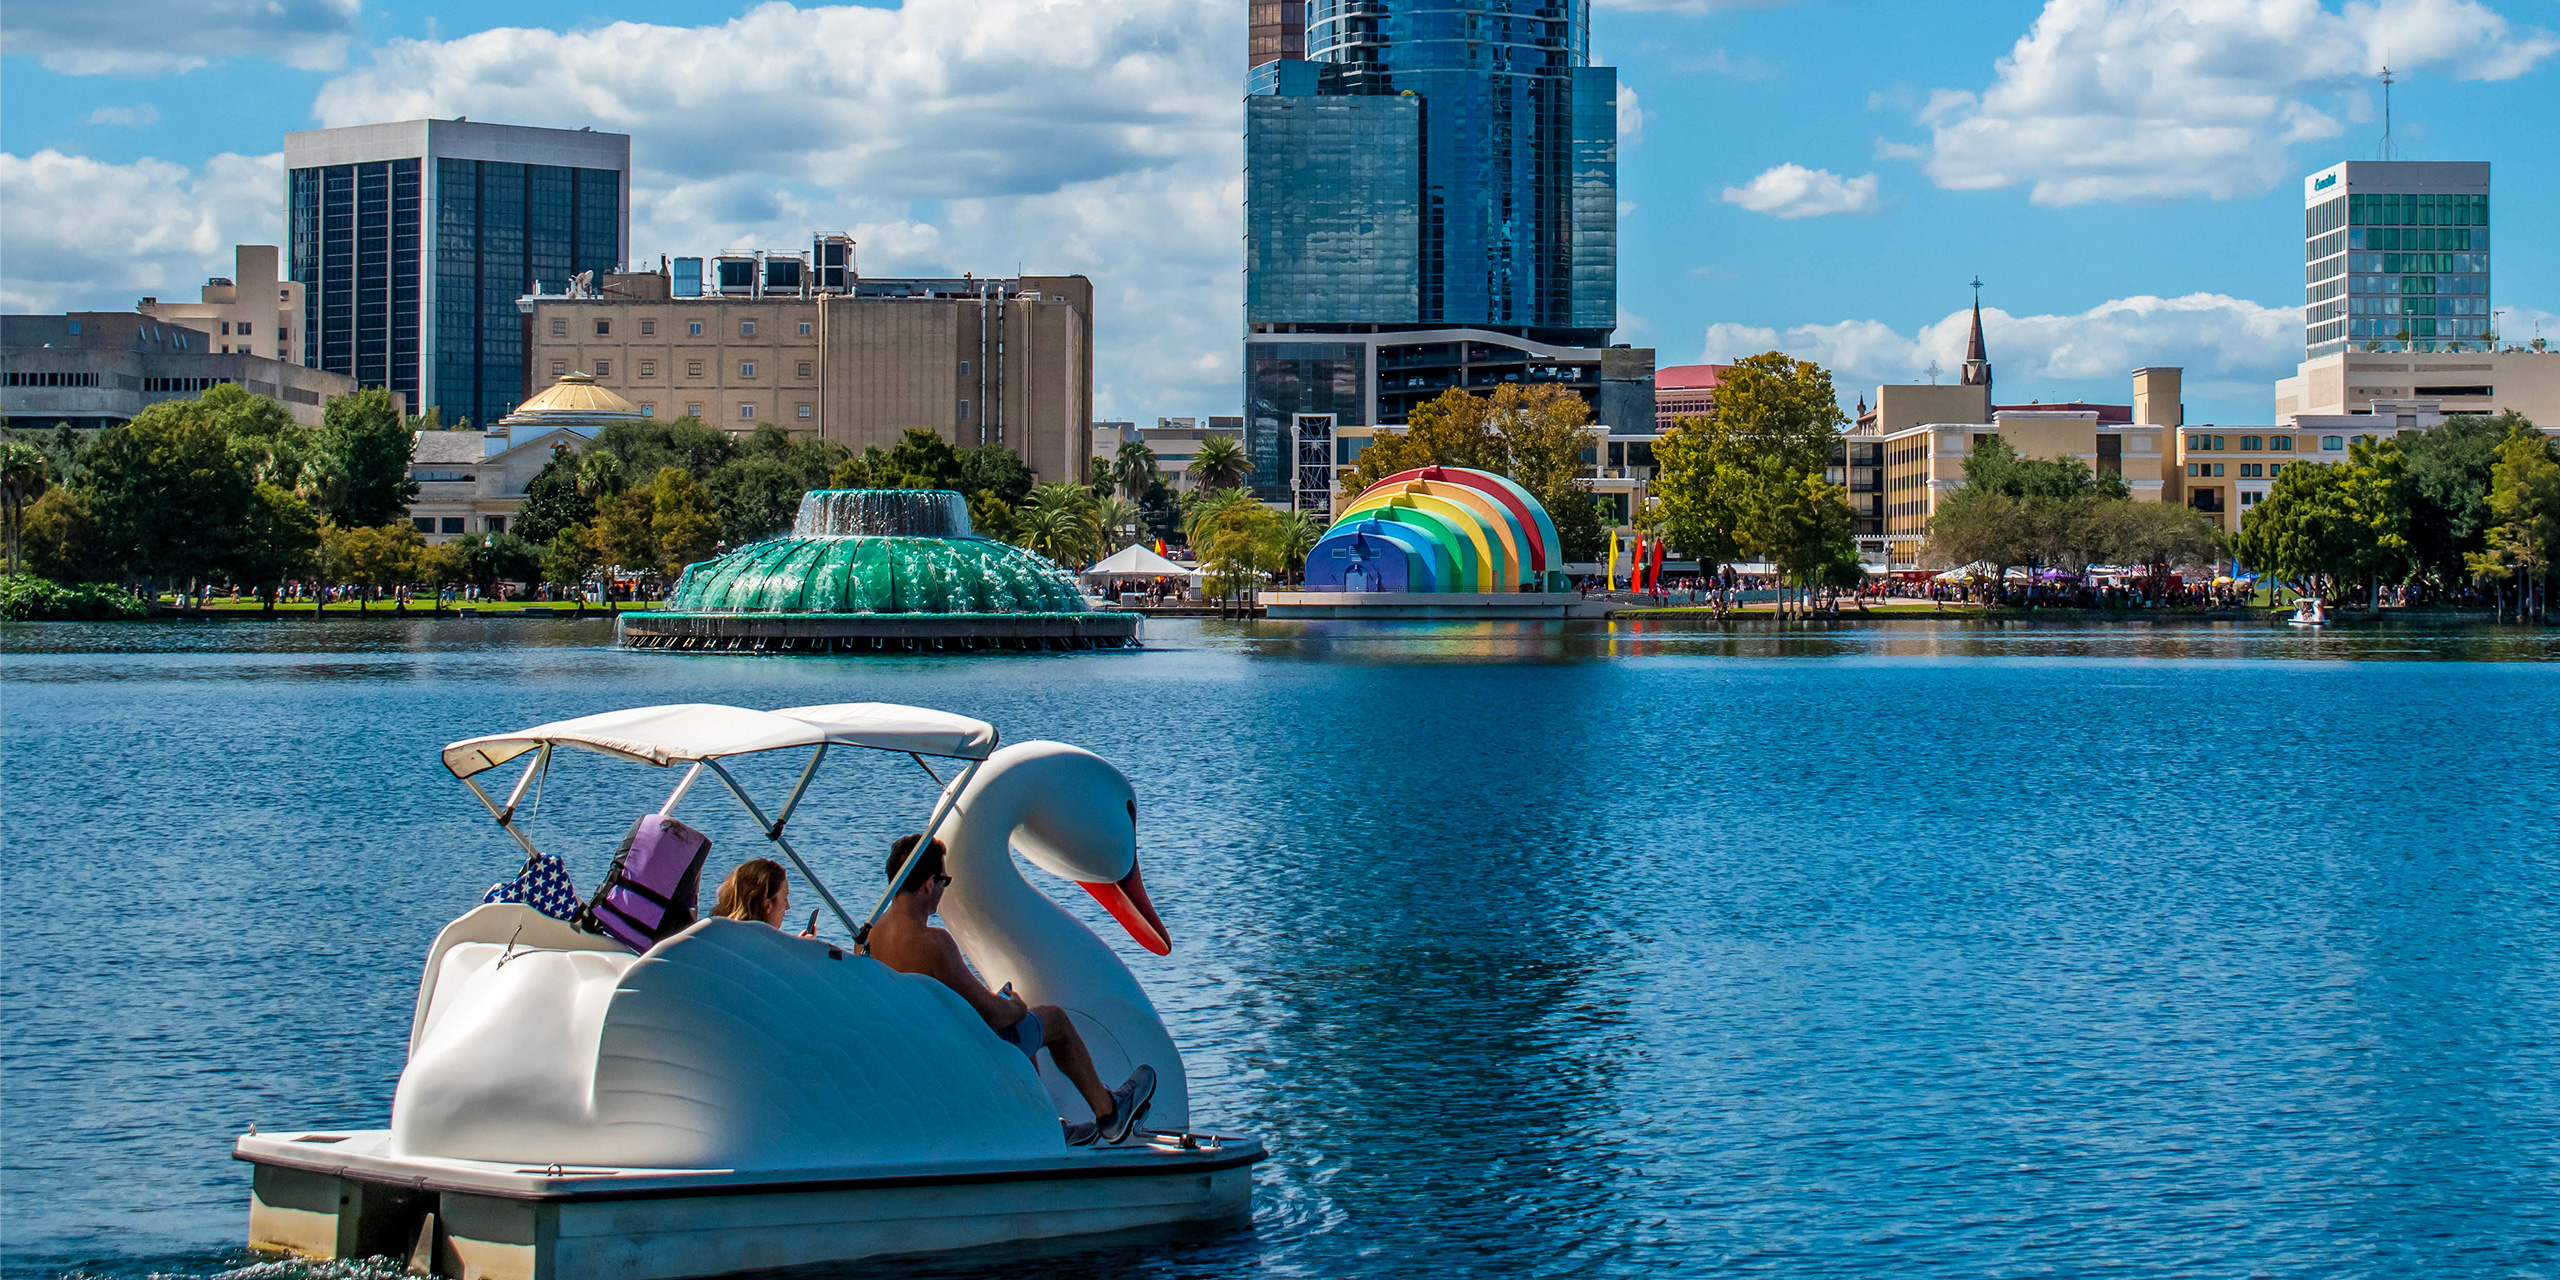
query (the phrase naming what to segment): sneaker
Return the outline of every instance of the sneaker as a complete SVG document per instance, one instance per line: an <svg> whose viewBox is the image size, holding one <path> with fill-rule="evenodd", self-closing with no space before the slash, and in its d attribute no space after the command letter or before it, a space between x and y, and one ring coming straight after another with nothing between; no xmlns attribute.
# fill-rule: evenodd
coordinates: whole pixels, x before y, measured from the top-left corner
<svg viewBox="0 0 2560 1280"><path fill-rule="evenodd" d="M1113 1092L1114 1110L1108 1118L1100 1122L1103 1142L1114 1145L1122 1143L1144 1117L1156 1087L1156 1074L1150 1065L1141 1064L1135 1068L1128 1080Z"/></svg>
<svg viewBox="0 0 2560 1280"><path fill-rule="evenodd" d="M1062 1122L1064 1144L1073 1147L1083 1147L1093 1145L1101 1132L1094 1122Z"/></svg>

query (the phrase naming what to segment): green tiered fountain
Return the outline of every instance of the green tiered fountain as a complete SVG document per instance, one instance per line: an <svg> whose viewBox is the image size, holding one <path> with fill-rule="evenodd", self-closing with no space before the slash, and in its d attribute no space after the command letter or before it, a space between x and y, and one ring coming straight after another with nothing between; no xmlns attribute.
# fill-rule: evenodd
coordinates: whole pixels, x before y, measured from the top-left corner
<svg viewBox="0 0 2560 1280"><path fill-rule="evenodd" d="M938 490L823 490L806 493L792 533L688 566L661 609L623 614L617 625L619 643L634 648L818 653L1120 648L1134 644L1138 614L1092 609L1072 578L1052 562L1023 549L974 535L962 494Z"/></svg>

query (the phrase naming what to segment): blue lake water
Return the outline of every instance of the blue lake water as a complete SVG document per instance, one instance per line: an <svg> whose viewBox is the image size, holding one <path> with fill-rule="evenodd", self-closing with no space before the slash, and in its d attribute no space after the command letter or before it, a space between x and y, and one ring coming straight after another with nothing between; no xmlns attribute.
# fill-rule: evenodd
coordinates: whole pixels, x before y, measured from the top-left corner
<svg viewBox="0 0 2560 1280"><path fill-rule="evenodd" d="M385 1124L425 944L516 859L434 754L445 740L619 706L697 700L767 707L862 699L924 703L1098 750L1136 781L1146 879L1177 943L1164 960L1124 947L1188 1053L1197 1125L1265 1138L1251 1225L1205 1238L1129 1240L922 1267L937 1276L1646 1276L1670 1269L1812 1275L2549 1276L2560 1271L2560 648L2554 632L1896 624L1861 627L1150 623L1145 653L995 658L797 659L619 653L597 622L393 621L0 628L7 832L0 883L0 1273L207 1277L245 1267L246 1175L227 1147L241 1129ZM914 825L930 794L911 764L841 771L794 827L832 884L868 897L885 839ZM554 768L535 827L586 882L666 774L579 757ZM717 796L687 803L725 869L758 842ZM293 1263L255 1274L347 1274Z"/></svg>

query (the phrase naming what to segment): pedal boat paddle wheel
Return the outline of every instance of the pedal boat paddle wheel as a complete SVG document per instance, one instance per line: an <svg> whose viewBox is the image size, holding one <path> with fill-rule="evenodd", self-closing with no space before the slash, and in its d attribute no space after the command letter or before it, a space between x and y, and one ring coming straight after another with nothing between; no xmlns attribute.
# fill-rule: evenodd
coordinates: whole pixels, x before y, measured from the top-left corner
<svg viewBox="0 0 2560 1280"><path fill-rule="evenodd" d="M443 928L428 951L387 1131L250 1132L233 1151L253 1168L250 1246L321 1259L388 1254L432 1275L510 1280L622 1280L719 1274L1243 1217L1259 1140L1191 1132L1184 1061L1147 995L1114 951L1022 875L1008 851L1091 892L1148 951L1171 948L1136 866L1136 804L1128 779L1094 753L1051 741L1003 746L987 723L921 708L865 703L762 711L698 703L611 712L450 744L441 757L530 858L536 847L514 819L529 787L564 746L682 773L660 812L670 815L699 779L717 780L854 939L887 904L893 882L865 921L850 917L785 834L792 815L828 757L857 747L907 769L906 755L942 785L922 828L947 846L943 921L985 981L1068 1011L1108 1083L1147 1063L1159 1084L1137 1131L1119 1146L1068 1147L1061 1126L1092 1114L1044 1056L1038 1070L939 981L894 972L850 946L722 918L705 918L640 953L517 903L482 904ZM740 756L806 751L796 784L770 817L727 767ZM519 760L523 767L502 803L479 777Z"/></svg>

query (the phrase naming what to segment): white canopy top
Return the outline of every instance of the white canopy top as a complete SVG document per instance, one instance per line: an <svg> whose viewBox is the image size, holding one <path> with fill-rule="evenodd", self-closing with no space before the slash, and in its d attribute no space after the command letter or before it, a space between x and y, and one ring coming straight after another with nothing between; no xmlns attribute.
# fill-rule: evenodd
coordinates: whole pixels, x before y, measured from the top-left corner
<svg viewBox="0 0 2560 1280"><path fill-rule="evenodd" d="M447 745L441 755L446 766L457 778L468 778L545 745L569 745L658 766L824 743L981 760L995 747L997 732L984 722L927 709L880 703L849 703L766 712L716 704L679 704L621 710L549 723L513 733L470 738Z"/></svg>
<svg viewBox="0 0 2560 1280"><path fill-rule="evenodd" d="M1133 544L1097 562L1083 572L1083 576L1094 577L1136 576L1147 577L1187 577L1196 572L1153 552L1144 546Z"/></svg>

